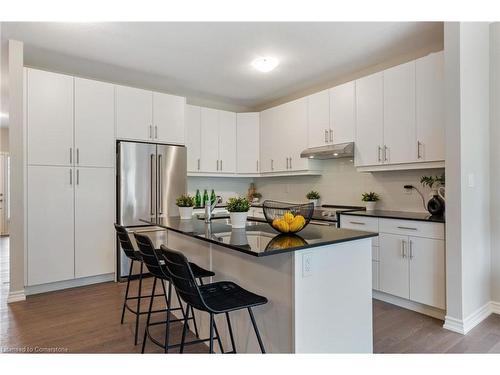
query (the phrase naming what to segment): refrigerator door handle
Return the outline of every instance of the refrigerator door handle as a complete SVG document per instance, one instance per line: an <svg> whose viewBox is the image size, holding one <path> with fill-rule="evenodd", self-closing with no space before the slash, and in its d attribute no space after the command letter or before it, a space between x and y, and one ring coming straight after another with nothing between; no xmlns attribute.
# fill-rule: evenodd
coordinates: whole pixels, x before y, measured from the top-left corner
<svg viewBox="0 0 500 375"><path fill-rule="evenodd" d="M154 215L153 202L153 197L154 193L153 189L154 189L153 183L154 165L154 159L155 155L151 153L150 158L150 213L152 217Z"/></svg>
<svg viewBox="0 0 500 375"><path fill-rule="evenodd" d="M158 189L159 201L158 212L161 216L163 214L162 210L163 204L162 185L162 156L160 153L158 156Z"/></svg>

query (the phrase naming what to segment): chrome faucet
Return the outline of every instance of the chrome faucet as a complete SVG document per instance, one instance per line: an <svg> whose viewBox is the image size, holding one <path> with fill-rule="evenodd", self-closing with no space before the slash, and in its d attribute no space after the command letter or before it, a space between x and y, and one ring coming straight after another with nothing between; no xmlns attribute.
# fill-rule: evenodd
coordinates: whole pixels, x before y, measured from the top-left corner
<svg viewBox="0 0 500 375"><path fill-rule="evenodd" d="M221 196L217 196L215 201L212 204L209 198L205 203L205 223L210 223L212 218L212 212L216 206L217 204L222 203L222 198Z"/></svg>

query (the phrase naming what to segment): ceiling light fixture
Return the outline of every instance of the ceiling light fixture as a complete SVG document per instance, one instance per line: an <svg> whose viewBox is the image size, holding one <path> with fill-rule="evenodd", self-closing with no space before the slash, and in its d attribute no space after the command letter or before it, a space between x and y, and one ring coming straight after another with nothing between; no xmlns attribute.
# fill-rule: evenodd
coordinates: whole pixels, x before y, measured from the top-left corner
<svg viewBox="0 0 500 375"><path fill-rule="evenodd" d="M279 61L275 58L271 57L259 57L255 59L254 59L251 64L255 69L261 72L266 73L271 71L274 69L279 65Z"/></svg>
<svg viewBox="0 0 500 375"><path fill-rule="evenodd" d="M0 118L8 118L8 115L5 113L0 113Z"/></svg>

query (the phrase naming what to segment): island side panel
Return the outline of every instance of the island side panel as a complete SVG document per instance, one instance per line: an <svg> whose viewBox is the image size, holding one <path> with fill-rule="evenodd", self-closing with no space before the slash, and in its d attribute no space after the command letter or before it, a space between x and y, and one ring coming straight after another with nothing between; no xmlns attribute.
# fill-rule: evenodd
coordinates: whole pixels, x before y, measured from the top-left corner
<svg viewBox="0 0 500 375"><path fill-rule="evenodd" d="M373 353L372 301L372 288L371 239L359 240L298 251L294 253L294 352L299 353Z"/></svg>

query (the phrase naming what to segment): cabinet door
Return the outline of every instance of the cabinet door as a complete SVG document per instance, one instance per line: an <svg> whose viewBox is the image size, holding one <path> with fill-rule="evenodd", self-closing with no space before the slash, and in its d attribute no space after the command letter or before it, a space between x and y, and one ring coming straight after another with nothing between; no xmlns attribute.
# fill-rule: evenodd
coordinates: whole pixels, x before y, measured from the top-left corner
<svg viewBox="0 0 500 375"><path fill-rule="evenodd" d="M290 156L290 137L288 133L291 129L286 122L290 119L289 103L287 103L273 108L272 122L269 135L271 144L270 145L271 167L271 172L283 172L287 170L287 165L286 158Z"/></svg>
<svg viewBox="0 0 500 375"><path fill-rule="evenodd" d="M107 83L79 78L75 78L75 146L76 150L75 161L76 165L96 167L113 167L115 163L115 129L114 118L115 114L114 105L114 86Z"/></svg>
<svg viewBox="0 0 500 375"><path fill-rule="evenodd" d="M187 105L186 108L186 135L187 157L187 172L199 172L201 168L201 108L197 106Z"/></svg>
<svg viewBox="0 0 500 375"><path fill-rule="evenodd" d="M352 142L354 141L355 119L355 82L349 82L330 89L330 128L332 132L332 143L341 143Z"/></svg>
<svg viewBox="0 0 500 375"><path fill-rule="evenodd" d="M380 253L379 270L379 287L381 291L404 298L409 298L409 264L407 256L408 238L407 236L380 233L379 238L380 247L379 248Z"/></svg>
<svg viewBox="0 0 500 375"><path fill-rule="evenodd" d="M273 108L262 111L260 114L260 173L272 172L272 156L273 144L275 143L272 138L273 130L273 126L275 110Z"/></svg>
<svg viewBox="0 0 500 375"><path fill-rule="evenodd" d="M445 300L445 242L442 240L431 239L418 237L409 237L410 277L410 299L417 302L442 309L446 309Z"/></svg>
<svg viewBox="0 0 500 375"><path fill-rule="evenodd" d="M73 161L73 77L65 75L31 69L27 69L27 111L28 163L32 165L71 165Z"/></svg>
<svg viewBox="0 0 500 375"><path fill-rule="evenodd" d="M219 111L214 109L201 107L201 148L201 172L218 172L219 148Z"/></svg>
<svg viewBox="0 0 500 375"><path fill-rule="evenodd" d="M116 110L117 138L124 139L148 141L153 140L152 107L152 92L135 88L123 86L116 86Z"/></svg>
<svg viewBox="0 0 500 375"><path fill-rule="evenodd" d="M355 166L367 166L380 164L382 161L381 147L383 146L383 73L378 73L362 78L356 81L356 118L355 141Z"/></svg>
<svg viewBox="0 0 500 375"><path fill-rule="evenodd" d="M284 113L283 122L279 123L281 131L283 142L279 142L285 158L285 170L291 171L308 170L308 159L300 157L301 152L307 148L307 98L302 98L283 105ZM290 157L287 167L286 157Z"/></svg>
<svg viewBox="0 0 500 375"><path fill-rule="evenodd" d="M236 112L219 111L219 172L228 173L236 173Z"/></svg>
<svg viewBox="0 0 500 375"><path fill-rule="evenodd" d="M317 147L327 145L330 141L330 97L329 90L324 90L307 97L308 115L308 147Z"/></svg>
<svg viewBox="0 0 500 375"><path fill-rule="evenodd" d="M252 113L237 113L237 126L236 130L237 134L237 144L236 148L237 152L237 173L259 173L259 153L260 149L259 144L260 130L259 121L260 117L258 112Z"/></svg>
<svg viewBox="0 0 500 375"><path fill-rule="evenodd" d="M106 274L114 272L114 259L115 239L113 227L115 212L115 197L114 168L76 168L75 185L75 278Z"/></svg>
<svg viewBox="0 0 500 375"><path fill-rule="evenodd" d="M384 145L387 147L385 153L385 162L391 164L407 163L416 161L416 145L415 108L415 62L413 61L408 63L396 66L383 72L384 78Z"/></svg>
<svg viewBox="0 0 500 375"><path fill-rule="evenodd" d="M185 140L184 136L185 132L185 107L186 99L182 97L155 92L153 94L153 113L154 139L161 143L178 144L185 145Z"/></svg>
<svg viewBox="0 0 500 375"><path fill-rule="evenodd" d="M74 181L73 168L67 167L43 166L28 166L28 205L29 209L28 222L28 245L27 258L28 285L35 285L66 280L74 278Z"/></svg>
<svg viewBox="0 0 500 375"><path fill-rule="evenodd" d="M443 52L438 52L416 60L416 118L417 156L417 161L439 161L445 159L445 153L444 106L444 61Z"/></svg>

